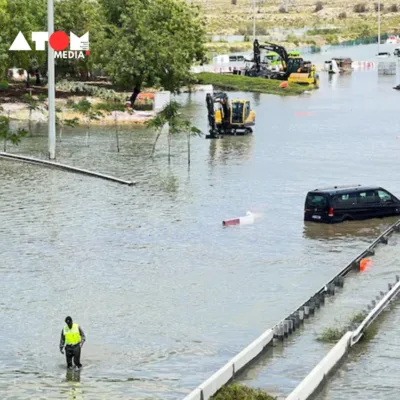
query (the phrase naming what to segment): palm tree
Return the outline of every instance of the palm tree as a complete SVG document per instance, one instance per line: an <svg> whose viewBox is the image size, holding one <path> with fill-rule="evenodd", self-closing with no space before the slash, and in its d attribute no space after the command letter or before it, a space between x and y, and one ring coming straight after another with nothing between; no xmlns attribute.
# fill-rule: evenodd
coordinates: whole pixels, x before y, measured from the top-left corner
<svg viewBox="0 0 400 400"><path fill-rule="evenodd" d="M4 116L0 116L0 135L4 140L4 152L8 151L7 150L7 141L11 141L14 145L19 145L23 137L27 135L27 131L23 129L17 129L16 131L12 132L10 129L10 120L11 122L9 115L11 113L8 113L8 117ZM4 111L3 110L0 106L0 111Z"/></svg>
<svg viewBox="0 0 400 400"><path fill-rule="evenodd" d="M29 123L28 121L29 127L29 131L30 135L32 135L32 131L31 122L32 112L38 110L39 108L38 101L28 94L25 94L23 97L23 102L28 106L29 112Z"/></svg>
<svg viewBox="0 0 400 400"><path fill-rule="evenodd" d="M90 129L91 121L95 120L99 120L102 115L103 117L103 113L101 111L97 111L87 99L83 99L85 100L81 100L79 103L75 103L71 106L73 110L82 114L86 117L86 144L88 147L88 142L90 134L89 135Z"/></svg>
<svg viewBox="0 0 400 400"><path fill-rule="evenodd" d="M155 152L157 142L162 133L166 131L168 136L168 163L170 163L171 145L172 135L182 134L182 133L186 134L188 149L188 164L190 167L191 157L190 159L191 149L191 145L190 140L191 136L201 136L202 132L197 128L193 126L189 120L182 119L180 111L181 106L177 101L172 101L167 104L164 107L161 111L156 114L155 118L151 120L146 124L149 129L155 129L157 133L152 150L151 157L153 157Z"/></svg>

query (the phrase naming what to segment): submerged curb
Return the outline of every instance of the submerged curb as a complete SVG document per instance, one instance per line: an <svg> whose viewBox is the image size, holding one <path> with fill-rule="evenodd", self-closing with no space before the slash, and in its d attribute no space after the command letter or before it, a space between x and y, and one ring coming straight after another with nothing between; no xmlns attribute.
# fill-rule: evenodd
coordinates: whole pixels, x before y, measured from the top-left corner
<svg viewBox="0 0 400 400"><path fill-rule="evenodd" d="M60 169L65 171L77 173L84 175L95 177L114 182L130 186L136 185L136 182L123 180L115 177L91 171L67 165L49 161L18 155L11 154L0 152L0 158L16 161L20 161L33 164Z"/></svg>

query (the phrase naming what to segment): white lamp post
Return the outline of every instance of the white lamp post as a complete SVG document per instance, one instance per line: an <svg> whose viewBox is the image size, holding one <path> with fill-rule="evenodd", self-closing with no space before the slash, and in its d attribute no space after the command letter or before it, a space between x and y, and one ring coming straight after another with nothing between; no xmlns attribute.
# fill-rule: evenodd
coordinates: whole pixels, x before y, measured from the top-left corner
<svg viewBox="0 0 400 400"><path fill-rule="evenodd" d="M48 42L48 110L49 114L48 121L48 135L49 157L51 159L55 159L56 133L55 102L55 72L54 51ZM54 31L54 0L48 0L48 29L49 39Z"/></svg>

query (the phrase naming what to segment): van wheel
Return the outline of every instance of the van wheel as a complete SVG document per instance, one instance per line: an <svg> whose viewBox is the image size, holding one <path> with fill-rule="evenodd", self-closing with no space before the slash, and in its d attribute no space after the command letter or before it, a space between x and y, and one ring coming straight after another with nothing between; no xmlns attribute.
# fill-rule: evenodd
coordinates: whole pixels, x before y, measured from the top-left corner
<svg viewBox="0 0 400 400"><path fill-rule="evenodd" d="M349 217L351 216L346 216L343 218L343 222L346 222L353 221L353 218Z"/></svg>

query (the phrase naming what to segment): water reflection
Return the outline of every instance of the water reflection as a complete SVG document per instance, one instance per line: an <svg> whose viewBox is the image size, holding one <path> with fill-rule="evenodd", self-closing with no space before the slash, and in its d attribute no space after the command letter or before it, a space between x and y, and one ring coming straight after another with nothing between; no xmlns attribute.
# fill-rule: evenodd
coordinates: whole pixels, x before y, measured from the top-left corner
<svg viewBox="0 0 400 400"><path fill-rule="evenodd" d="M304 222L303 236L308 239L323 241L336 240L341 239L358 237L359 238L365 238L369 240L374 239L382 232L382 225L386 225L388 227L397 221L397 217L389 217L391 218L379 219L374 219L362 221L352 221L335 224L328 224L308 222Z"/></svg>
<svg viewBox="0 0 400 400"><path fill-rule="evenodd" d="M253 102L254 102L253 106L259 106L261 103L261 97L260 93L255 92L253 93L252 94Z"/></svg>
<svg viewBox="0 0 400 400"><path fill-rule="evenodd" d="M332 88L336 88L338 80L338 75L336 74L328 74L328 81L330 85Z"/></svg>
<svg viewBox="0 0 400 400"><path fill-rule="evenodd" d="M66 381L69 382L80 382L80 370L71 369L67 369L66 376ZM75 386L71 389L76 389Z"/></svg>
<svg viewBox="0 0 400 400"><path fill-rule="evenodd" d="M242 161L246 161L251 158L253 149L254 138L251 134L250 136L238 137L226 137L222 139L210 140L209 154L210 158L210 165L214 162L225 164L228 160L233 159Z"/></svg>

